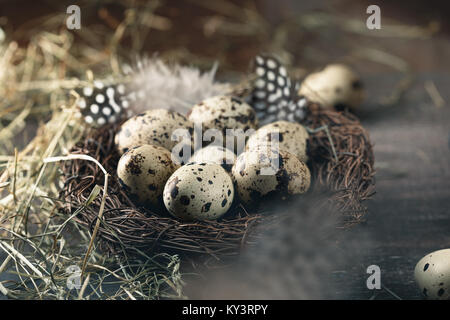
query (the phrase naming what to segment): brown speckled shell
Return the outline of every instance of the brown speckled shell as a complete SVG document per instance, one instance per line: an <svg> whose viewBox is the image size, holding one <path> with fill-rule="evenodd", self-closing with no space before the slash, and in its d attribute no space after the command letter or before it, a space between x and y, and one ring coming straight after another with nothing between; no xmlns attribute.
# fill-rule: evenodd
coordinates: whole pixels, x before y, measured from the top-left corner
<svg viewBox="0 0 450 320"><path fill-rule="evenodd" d="M200 163L213 163L220 164L227 172L231 172L231 169L236 159L236 155L230 150L220 146L212 145L206 147L198 150L194 154L189 160L189 162Z"/></svg>
<svg viewBox="0 0 450 320"><path fill-rule="evenodd" d="M307 154L307 142L309 135L306 129L301 124L285 121L278 121L266 125L258 129L249 139L246 145L246 150L250 150L256 148L261 145L264 145L270 142L272 137L271 133L278 131L279 135L279 149L287 151L297 156L302 161L306 163L308 159Z"/></svg>
<svg viewBox="0 0 450 320"><path fill-rule="evenodd" d="M423 295L429 299L450 300L450 249L442 249L431 253L422 258L416 265L414 273L415 279Z"/></svg>
<svg viewBox="0 0 450 320"><path fill-rule="evenodd" d="M268 195L274 195L280 199L285 199L292 195L305 193L309 189L311 177L308 167L293 154L283 150L277 152L265 147L259 147L243 153L238 157L232 169L232 175L240 198L245 204L252 205ZM271 159L278 159L278 167L272 162L271 168Z"/></svg>
<svg viewBox="0 0 450 320"><path fill-rule="evenodd" d="M355 109L361 104L365 96L365 92L361 81L357 74L348 67L341 64L332 64L327 66L322 70L308 75L303 81L298 93L305 96L311 101L316 102L327 108L334 108L339 109L343 107L347 107Z"/></svg>
<svg viewBox="0 0 450 320"><path fill-rule="evenodd" d="M228 96L217 96L206 99L194 106L188 113L188 119L195 123L202 123L204 130L211 129L216 129L225 133L225 129L243 129L245 131L249 129L256 129L258 125L254 109L246 103L236 98Z"/></svg>
<svg viewBox="0 0 450 320"><path fill-rule="evenodd" d="M175 130L180 128L188 130L191 136L193 135L193 124L182 115L174 111L170 111L165 109L152 109L131 118L124 122L115 137L115 143L120 153L122 153L133 147L145 144L153 144L171 150L179 142L171 140L171 135Z"/></svg>
<svg viewBox="0 0 450 320"><path fill-rule="evenodd" d="M164 203L168 211L174 216L186 220L214 220L219 218L228 211L233 201L234 195L234 188L232 180L230 176L220 165L211 163L190 163L183 166L173 173L166 184L163 196Z"/></svg>
<svg viewBox="0 0 450 320"><path fill-rule="evenodd" d="M179 166L171 160L171 153L166 149L158 146L150 145L144 145L130 149L124 153L120 159L117 168L117 173L121 186L127 193L130 199L138 204L144 205L159 206L161 202L164 185L170 176Z"/></svg>

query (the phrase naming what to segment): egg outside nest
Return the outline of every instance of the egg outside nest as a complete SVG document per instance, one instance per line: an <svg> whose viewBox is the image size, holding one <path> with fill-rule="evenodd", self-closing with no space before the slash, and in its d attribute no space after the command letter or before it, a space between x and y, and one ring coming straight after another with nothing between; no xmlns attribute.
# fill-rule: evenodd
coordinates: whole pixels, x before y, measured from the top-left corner
<svg viewBox="0 0 450 320"><path fill-rule="evenodd" d="M450 300L450 249L443 249L431 253L422 258L417 264L414 271L414 275L416 282L422 293L427 299L440 300Z"/></svg>
<svg viewBox="0 0 450 320"><path fill-rule="evenodd" d="M301 84L298 94L306 97L309 101L319 103L324 107L330 109L342 110L347 107L353 110L358 109L365 97L365 93L362 82L357 74L348 66L341 64L330 64L320 71L311 74L306 77Z"/></svg>

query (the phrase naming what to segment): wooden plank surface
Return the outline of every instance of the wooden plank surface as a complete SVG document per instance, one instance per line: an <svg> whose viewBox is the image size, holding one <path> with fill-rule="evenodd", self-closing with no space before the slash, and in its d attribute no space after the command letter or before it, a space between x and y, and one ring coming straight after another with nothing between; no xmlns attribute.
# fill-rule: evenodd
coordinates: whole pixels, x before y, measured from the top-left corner
<svg viewBox="0 0 450 320"><path fill-rule="evenodd" d="M386 290L375 292L367 289L366 284L367 277L366 268L373 264L381 266L381 284L402 299L422 299L413 277L414 266L421 257L433 251L450 247L450 109L448 104L440 108L434 105L424 87L424 82L432 80L445 100L449 102L450 96L448 91L442 90L450 87L450 79L448 75L428 74L419 74L401 102L396 106L371 118L362 118L365 126L369 131L374 147L377 169L376 194L369 203L369 213L365 223L357 226L352 232L356 238L358 233L367 234L370 240L359 249L361 255L358 261L349 264L348 269L335 273L335 280L339 289L337 294L340 298L367 299L374 297L378 299L396 299L397 297ZM386 76L368 80L369 90L387 92L393 76Z"/></svg>

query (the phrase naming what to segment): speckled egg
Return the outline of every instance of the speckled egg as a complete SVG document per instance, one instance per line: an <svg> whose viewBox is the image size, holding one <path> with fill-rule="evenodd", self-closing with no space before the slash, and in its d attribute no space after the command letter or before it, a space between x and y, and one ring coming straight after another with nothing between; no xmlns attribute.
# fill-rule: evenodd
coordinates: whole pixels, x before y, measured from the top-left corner
<svg viewBox="0 0 450 320"><path fill-rule="evenodd" d="M241 129L245 132L249 129L256 129L258 125L254 109L251 106L237 98L229 96L216 96L207 99L195 105L188 113L188 119L194 123L201 123L204 131L211 129L217 129L223 134L224 146L226 146L226 138L225 140L226 129Z"/></svg>
<svg viewBox="0 0 450 320"><path fill-rule="evenodd" d="M311 176L308 167L293 154L283 150L276 151L269 147L262 146L243 153L237 157L235 164L232 169L232 174L233 178L236 183L236 188L241 200L248 205L253 205L259 202L263 198L275 196L276 199L284 200L288 198L292 195L305 193L309 189Z"/></svg>
<svg viewBox="0 0 450 320"><path fill-rule="evenodd" d="M278 121L266 125L258 129L249 139L246 146L246 150L251 150L261 145L264 145L271 142L273 137L273 133L278 132L278 141L279 149L287 151L297 156L299 160L305 162L308 160L307 153L307 141L309 136L307 131L301 124L285 121Z"/></svg>
<svg viewBox="0 0 450 320"><path fill-rule="evenodd" d="M153 145L143 145L127 150L121 157L118 163L117 169L117 173L121 186L126 192L130 199L138 204L159 207L162 203L162 196L164 187L167 180L171 175L179 166L171 160L171 154L167 149Z"/></svg>
<svg viewBox="0 0 450 320"><path fill-rule="evenodd" d="M194 155L190 158L189 162L198 163L215 163L221 165L227 172L231 172L231 169L236 159L236 155L230 150L221 146L214 145L210 145L206 147L201 149L200 149L194 153Z"/></svg>
<svg viewBox="0 0 450 320"><path fill-rule="evenodd" d="M332 64L327 66L321 71L310 74L304 79L299 90L299 94L305 96L311 101L319 103L326 108L334 108L339 110L348 107L355 110L363 101L365 95L362 83L357 74L347 66L340 64Z"/></svg>
<svg viewBox="0 0 450 320"><path fill-rule="evenodd" d="M135 146L138 146L144 144L151 144L166 148L166 149L171 151L173 147L179 143L178 141L172 141L172 134L175 130L180 128L185 129L192 135L193 131L193 124L182 115L174 111L170 111L165 109L152 109L131 118L124 122L115 137L115 143L118 150L122 153ZM190 140L186 142L191 144Z"/></svg>
<svg viewBox="0 0 450 320"><path fill-rule="evenodd" d="M167 182L164 190L163 197L164 203L168 211L174 216L186 220L214 220L219 218L227 212L233 202L234 194L234 188L232 180L230 176L220 165L211 163L188 163L174 172Z"/></svg>
<svg viewBox="0 0 450 320"><path fill-rule="evenodd" d="M414 272L415 280L424 296L430 299L449 300L450 298L450 249L443 249L431 253L422 258L417 264Z"/></svg>

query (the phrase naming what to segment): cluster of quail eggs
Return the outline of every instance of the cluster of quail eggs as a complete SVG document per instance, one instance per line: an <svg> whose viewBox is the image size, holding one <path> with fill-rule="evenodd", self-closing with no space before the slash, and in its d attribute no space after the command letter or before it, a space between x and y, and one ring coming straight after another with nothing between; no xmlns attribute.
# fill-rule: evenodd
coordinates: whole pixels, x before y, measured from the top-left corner
<svg viewBox="0 0 450 320"><path fill-rule="evenodd" d="M115 137L115 145L121 156L117 166L117 175L121 186L127 195L135 204L151 208L166 210L173 216L182 220L216 220L226 214L234 203L240 202L249 207L255 206L265 198L274 196L278 199L283 200L306 192L310 185L311 174L306 164L307 158L306 152L308 133L301 124L282 121L274 122L259 128L254 109L244 101L230 96L216 96L205 100L193 106L186 116L174 111L163 109L152 109L132 117L122 124ZM175 150L193 151L193 135L196 124L201 124L202 130L215 129L225 133L226 129L240 129L253 132L250 136L247 132L245 149L237 152L227 148L225 144L203 138L201 145L187 161L183 160L183 153ZM179 128L191 133L181 141L174 138L174 134ZM188 147L175 149L181 144Z"/></svg>

